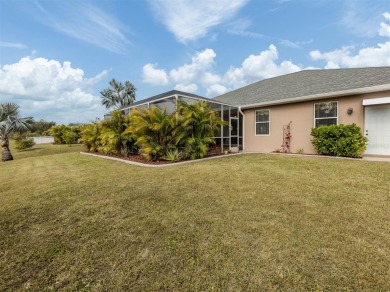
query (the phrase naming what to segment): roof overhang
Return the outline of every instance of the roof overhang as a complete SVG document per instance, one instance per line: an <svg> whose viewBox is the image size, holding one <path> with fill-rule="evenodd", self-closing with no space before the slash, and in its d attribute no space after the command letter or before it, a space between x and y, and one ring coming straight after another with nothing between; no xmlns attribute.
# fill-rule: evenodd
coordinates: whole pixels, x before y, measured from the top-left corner
<svg viewBox="0 0 390 292"><path fill-rule="evenodd" d="M242 104L241 109L248 109L252 108L268 106L286 104L307 101L323 99L346 96L361 94L371 93L383 91L390 91L390 84L386 84L384 85L374 86L354 89L339 91L325 93L310 95L282 100L276 100L257 103L253 104L243 105Z"/></svg>

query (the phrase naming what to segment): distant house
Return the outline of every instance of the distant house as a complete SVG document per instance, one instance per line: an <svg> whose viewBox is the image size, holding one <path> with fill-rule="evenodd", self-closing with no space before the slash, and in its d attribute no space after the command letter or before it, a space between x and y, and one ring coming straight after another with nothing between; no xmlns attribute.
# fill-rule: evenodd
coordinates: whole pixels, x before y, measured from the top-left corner
<svg viewBox="0 0 390 292"><path fill-rule="evenodd" d="M286 132L286 126L291 122L289 133L292 137L289 141L291 152L302 151L309 154L315 153L310 136L311 128L332 124L356 124L362 128L364 134L369 140L365 155L383 155L390 156L390 67L373 67L368 68L307 70L263 80L216 97L213 100L237 106L243 114L243 143L242 147L245 152L270 152L281 150Z"/></svg>
<svg viewBox="0 0 390 292"><path fill-rule="evenodd" d="M189 102L200 100L207 101L230 126L222 127L220 132L215 137L217 144L222 150L231 149L239 149L245 152L259 152L266 153L278 151L284 151L286 136L292 136L288 140L289 151L312 154L316 153L311 143L311 129L322 125L337 124L350 124L354 123L361 127L365 135L369 140L365 155L381 155L390 156L390 67L372 67L369 68L307 70L263 80L210 99L196 95L175 90L164 93L141 100L121 109L124 114L129 114L132 108L153 107L151 106L166 107L169 112L174 109L179 99Z"/></svg>

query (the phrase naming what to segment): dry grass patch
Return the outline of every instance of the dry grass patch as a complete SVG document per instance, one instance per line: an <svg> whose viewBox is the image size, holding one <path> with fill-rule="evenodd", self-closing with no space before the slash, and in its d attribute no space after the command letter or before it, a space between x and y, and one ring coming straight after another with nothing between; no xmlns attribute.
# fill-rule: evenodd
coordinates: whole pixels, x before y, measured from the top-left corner
<svg viewBox="0 0 390 292"><path fill-rule="evenodd" d="M86 291L123 290L158 290L189 291L229 290L233 291L288 290L390 290L390 164L386 163L264 155L245 155L184 165L153 169L128 165L73 153L21 158L9 163L0 163L0 290L82 290Z"/></svg>

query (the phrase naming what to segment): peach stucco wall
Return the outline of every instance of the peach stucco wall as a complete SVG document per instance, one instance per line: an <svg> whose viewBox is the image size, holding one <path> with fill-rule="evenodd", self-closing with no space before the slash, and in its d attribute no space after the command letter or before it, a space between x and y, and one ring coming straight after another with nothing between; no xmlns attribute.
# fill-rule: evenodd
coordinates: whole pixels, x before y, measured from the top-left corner
<svg viewBox="0 0 390 292"><path fill-rule="evenodd" d="M363 99L386 97L390 97L390 91L357 95L296 103L265 107L261 109L270 109L270 135L266 136L255 136L255 111L262 108L250 109L244 110L245 117L244 152L258 152L269 153L281 148L283 141L283 125L287 125L291 120L291 152L296 153L298 149L303 149L304 153L311 154L315 153L314 149L311 143L311 139L310 132L314 125L314 103L325 101L338 101L338 124L350 124L354 123L360 126L364 131L364 108L362 104ZM353 108L353 113L350 115L346 114L349 107Z"/></svg>

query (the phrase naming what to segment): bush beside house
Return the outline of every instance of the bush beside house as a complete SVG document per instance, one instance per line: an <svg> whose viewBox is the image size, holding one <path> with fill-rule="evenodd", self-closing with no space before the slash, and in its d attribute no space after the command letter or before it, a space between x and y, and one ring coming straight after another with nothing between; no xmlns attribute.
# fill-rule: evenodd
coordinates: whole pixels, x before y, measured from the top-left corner
<svg viewBox="0 0 390 292"><path fill-rule="evenodd" d="M312 139L312 143L317 153L321 155L335 156L348 157L352 157L354 158L361 157L366 148L366 146L368 139L365 137L363 135L360 127L355 124L347 125L339 124L341 125L333 125L323 126L316 128L312 128L311 134L314 138Z"/></svg>

